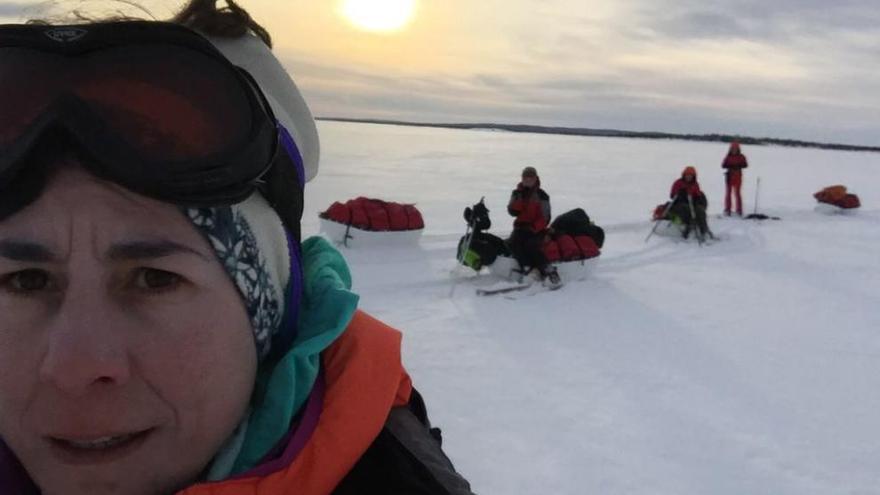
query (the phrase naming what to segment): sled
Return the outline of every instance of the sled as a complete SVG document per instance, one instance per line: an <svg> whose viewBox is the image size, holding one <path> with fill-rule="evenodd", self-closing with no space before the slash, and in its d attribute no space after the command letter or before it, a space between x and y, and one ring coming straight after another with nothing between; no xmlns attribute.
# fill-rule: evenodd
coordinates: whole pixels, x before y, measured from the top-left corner
<svg viewBox="0 0 880 495"><path fill-rule="evenodd" d="M842 207L832 204L820 202L815 206L814 210L818 213L826 215L852 215L856 213L857 209L855 208L846 208Z"/></svg>
<svg viewBox="0 0 880 495"><path fill-rule="evenodd" d="M573 280L581 280L587 277L594 269L598 262L599 256L593 258L567 261L560 261L549 263L555 267L563 283L566 283ZM489 272L498 277L515 282L519 282L526 277L521 271L519 263L512 257L508 256L498 256L494 262L488 266Z"/></svg>
<svg viewBox="0 0 880 495"><path fill-rule="evenodd" d="M373 231L360 228L320 217L320 232L327 238L335 244L351 248L359 248L371 246L409 245L418 243L423 233L423 229L395 231Z"/></svg>
<svg viewBox="0 0 880 495"><path fill-rule="evenodd" d="M667 219L663 219L661 220L656 220L657 223L656 228L653 232L653 235L662 237L682 239L685 226L678 222Z"/></svg>

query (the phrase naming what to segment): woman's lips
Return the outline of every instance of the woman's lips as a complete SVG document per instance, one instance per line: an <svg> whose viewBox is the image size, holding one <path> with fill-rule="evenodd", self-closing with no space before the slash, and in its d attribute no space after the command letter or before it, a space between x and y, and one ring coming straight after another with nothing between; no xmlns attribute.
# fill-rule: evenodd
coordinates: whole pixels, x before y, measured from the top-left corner
<svg viewBox="0 0 880 495"><path fill-rule="evenodd" d="M91 438L80 438L48 437L53 455L65 464L83 465L90 464L100 464L112 462L123 458L138 450L155 431L155 428L118 435L98 436Z"/></svg>

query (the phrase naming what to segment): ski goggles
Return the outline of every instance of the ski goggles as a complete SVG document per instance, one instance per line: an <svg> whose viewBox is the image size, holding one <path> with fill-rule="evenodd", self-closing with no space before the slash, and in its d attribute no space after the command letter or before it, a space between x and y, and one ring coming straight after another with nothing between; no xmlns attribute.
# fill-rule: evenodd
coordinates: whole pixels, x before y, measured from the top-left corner
<svg viewBox="0 0 880 495"><path fill-rule="evenodd" d="M87 153L89 163L82 164L96 174L142 194L184 206L217 206L238 203L259 189L298 239L302 208L303 160L291 136L276 120L265 96L248 72L234 65L206 39L188 28L169 23L139 21L70 26L0 25L0 191L4 190L27 166L28 156L40 145L41 139L53 132L64 131Z"/></svg>

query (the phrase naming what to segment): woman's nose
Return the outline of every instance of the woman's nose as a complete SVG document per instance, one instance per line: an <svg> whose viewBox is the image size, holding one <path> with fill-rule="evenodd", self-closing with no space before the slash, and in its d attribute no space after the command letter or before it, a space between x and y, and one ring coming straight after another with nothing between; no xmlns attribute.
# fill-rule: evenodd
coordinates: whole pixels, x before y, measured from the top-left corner
<svg viewBox="0 0 880 495"><path fill-rule="evenodd" d="M122 326L124 322L108 297L92 291L80 291L80 294L69 294L53 319L47 332L48 346L39 370L42 380L73 396L86 395L92 388L124 384L129 380L131 370L128 351Z"/></svg>

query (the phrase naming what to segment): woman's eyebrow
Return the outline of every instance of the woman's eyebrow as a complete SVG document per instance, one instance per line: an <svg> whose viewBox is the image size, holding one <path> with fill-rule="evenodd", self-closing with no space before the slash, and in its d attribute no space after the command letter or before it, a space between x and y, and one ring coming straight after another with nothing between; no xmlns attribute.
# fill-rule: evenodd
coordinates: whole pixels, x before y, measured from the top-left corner
<svg viewBox="0 0 880 495"><path fill-rule="evenodd" d="M13 261L24 262L28 262L47 263L56 260L57 256L46 246L34 242L9 239L0 239L0 256Z"/></svg>
<svg viewBox="0 0 880 495"><path fill-rule="evenodd" d="M155 259L177 254L185 254L194 255L204 260L210 259L202 253L190 247L168 240L151 240L149 241L134 241L115 244L108 249L106 255L110 260L119 261L146 259Z"/></svg>

